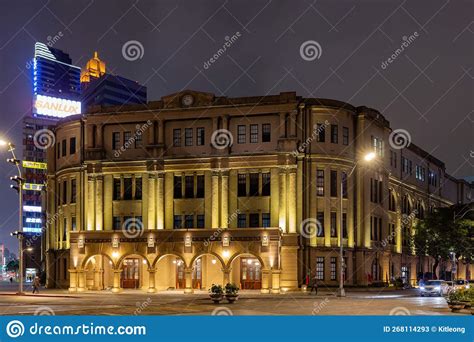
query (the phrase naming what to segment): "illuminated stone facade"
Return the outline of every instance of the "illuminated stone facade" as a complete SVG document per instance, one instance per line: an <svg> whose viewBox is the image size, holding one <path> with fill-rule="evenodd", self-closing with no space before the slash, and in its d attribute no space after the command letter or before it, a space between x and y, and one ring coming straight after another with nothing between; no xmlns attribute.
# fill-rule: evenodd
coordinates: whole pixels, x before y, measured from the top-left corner
<svg viewBox="0 0 474 342"><path fill-rule="evenodd" d="M183 91L144 105L91 108L87 114L63 120L56 129L56 145L48 151L48 160L47 285L78 291L93 289L112 289L115 293L127 288L139 288L151 292L170 289L181 289L185 292L209 288L211 284L233 282L244 289L257 289L265 293L294 290L316 275L326 285L336 285L339 278L339 259L340 229L342 224L346 266L346 285L366 285L402 276L408 281L414 281L419 270L428 271L430 259L420 260L409 251L403 232L410 234L415 221L431 208L469 201L471 189L467 183L456 180L444 173L444 164L413 144L401 149L389 142L391 131L388 121L375 110L326 99L304 99L291 92L273 96L236 98L216 97L212 94L193 91ZM361 160L362 156L374 150L377 156L370 164Z"/></svg>

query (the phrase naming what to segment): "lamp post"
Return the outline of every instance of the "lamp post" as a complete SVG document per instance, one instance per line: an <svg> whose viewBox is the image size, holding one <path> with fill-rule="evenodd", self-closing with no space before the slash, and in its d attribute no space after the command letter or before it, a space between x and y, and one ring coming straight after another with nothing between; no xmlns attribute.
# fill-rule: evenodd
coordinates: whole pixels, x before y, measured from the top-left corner
<svg viewBox="0 0 474 342"><path fill-rule="evenodd" d="M0 146L8 146L8 151L11 153L12 157L7 159L7 162L12 164L16 166L18 173L18 175L9 178L16 184L9 185L11 188L17 191L19 200L18 231L10 235L17 236L19 243L19 289L18 294L23 294L23 219L22 204L23 206L22 192L24 181L21 170L20 165L20 160L16 158L14 150L16 146L10 142L7 142L3 140L0 140Z"/></svg>
<svg viewBox="0 0 474 342"><path fill-rule="evenodd" d="M340 239L340 268L339 286L337 294L338 297L345 297L344 280L343 278L344 274L344 266L343 235L343 188L344 183L341 176L340 193L340 235L339 233ZM363 159L364 161L369 162L373 160L376 156L374 152L370 152L365 155ZM349 173L346 176L346 184L348 184L349 180L360 160L356 160L356 161Z"/></svg>

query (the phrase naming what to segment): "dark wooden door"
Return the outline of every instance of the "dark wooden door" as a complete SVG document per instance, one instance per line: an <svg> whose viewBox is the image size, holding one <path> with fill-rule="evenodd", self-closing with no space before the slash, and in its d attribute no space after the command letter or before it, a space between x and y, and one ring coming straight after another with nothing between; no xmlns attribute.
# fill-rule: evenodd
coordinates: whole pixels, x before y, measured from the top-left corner
<svg viewBox="0 0 474 342"><path fill-rule="evenodd" d="M137 258L130 258L124 260L121 280L122 282L122 288L131 288L135 289L139 288L140 266L140 260Z"/></svg>
<svg viewBox="0 0 474 342"><path fill-rule="evenodd" d="M240 280L242 289L261 289L261 266L257 258L246 258L242 257L241 259Z"/></svg>

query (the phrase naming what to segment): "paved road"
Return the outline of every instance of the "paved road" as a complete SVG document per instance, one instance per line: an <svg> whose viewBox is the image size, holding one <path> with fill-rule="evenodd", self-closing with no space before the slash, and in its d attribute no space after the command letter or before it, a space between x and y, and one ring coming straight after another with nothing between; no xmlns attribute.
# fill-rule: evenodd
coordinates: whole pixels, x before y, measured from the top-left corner
<svg viewBox="0 0 474 342"><path fill-rule="evenodd" d="M347 298L338 298L330 291L320 293L316 296L303 293L289 293L277 295L263 295L257 292L249 291L243 291L235 304L229 304L223 301L220 305L216 305L211 302L205 292L185 295L177 292L162 292L154 294L149 294L138 291L128 291L118 294L104 292L72 294L58 290L48 290L42 291L41 296L18 296L10 294L11 288L1 288L0 293L0 315L33 314L80 315L132 315L136 314L153 315L209 315L213 314L254 315L380 315L399 314L422 315L453 315L449 309L444 298L436 297L427 298L417 296L416 290L375 292L361 291L349 292Z"/></svg>

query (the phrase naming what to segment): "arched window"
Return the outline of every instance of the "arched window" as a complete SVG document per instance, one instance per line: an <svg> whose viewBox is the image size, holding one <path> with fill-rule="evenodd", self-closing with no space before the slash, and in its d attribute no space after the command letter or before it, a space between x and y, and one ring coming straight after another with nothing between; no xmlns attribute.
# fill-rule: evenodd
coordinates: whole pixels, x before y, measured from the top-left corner
<svg viewBox="0 0 474 342"><path fill-rule="evenodd" d="M417 209L416 216L419 219L424 219L424 207L422 202L420 201L418 201L416 205L416 211Z"/></svg>
<svg viewBox="0 0 474 342"><path fill-rule="evenodd" d="M396 211L396 207L395 196L393 189L389 189L389 201L388 208L389 210L394 212Z"/></svg>
<svg viewBox="0 0 474 342"><path fill-rule="evenodd" d="M404 195L402 203L402 213L408 215L410 215L411 211L411 207L410 202L408 195Z"/></svg>

